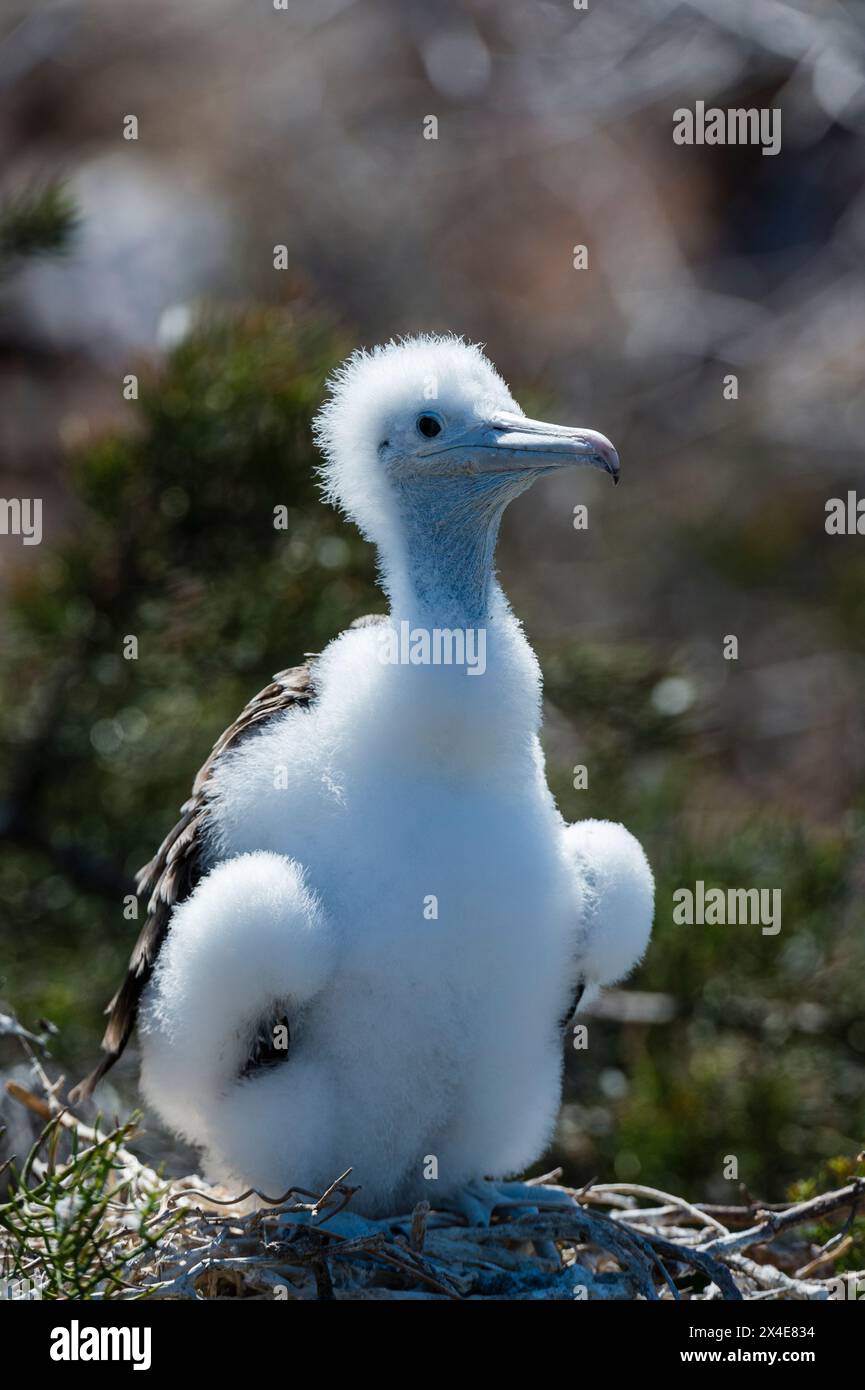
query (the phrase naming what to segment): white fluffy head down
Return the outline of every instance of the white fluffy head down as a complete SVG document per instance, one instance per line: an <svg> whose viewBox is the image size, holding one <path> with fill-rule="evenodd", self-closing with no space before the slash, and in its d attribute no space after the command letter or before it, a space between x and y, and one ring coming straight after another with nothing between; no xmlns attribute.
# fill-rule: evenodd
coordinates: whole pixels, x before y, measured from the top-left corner
<svg viewBox="0 0 865 1390"><path fill-rule="evenodd" d="M326 498L353 519L367 538L386 547L398 528L390 470L422 443L414 424L423 411L439 415L453 428L472 425L498 410L522 414L501 376L479 347L454 334L424 335L390 342L369 351L357 349L328 381L328 396L314 423L314 435L325 459L321 473Z"/></svg>
<svg viewBox="0 0 865 1390"><path fill-rule="evenodd" d="M493 560L500 520L505 508L538 478L557 469L583 465L602 469L617 480L620 461L610 441L595 431L527 419L493 366L478 348L452 336L414 338L353 355L330 382L330 395L315 423L315 434L325 460L322 471L327 497L352 517L377 547L382 578L394 610L455 622L488 616L493 590Z"/></svg>

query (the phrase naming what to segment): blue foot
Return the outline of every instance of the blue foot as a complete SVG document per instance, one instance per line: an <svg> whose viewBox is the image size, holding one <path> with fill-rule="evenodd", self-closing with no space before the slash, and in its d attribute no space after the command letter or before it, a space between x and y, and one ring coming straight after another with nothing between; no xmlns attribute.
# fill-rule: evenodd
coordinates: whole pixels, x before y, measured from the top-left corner
<svg viewBox="0 0 865 1390"><path fill-rule="evenodd" d="M537 1212L543 1207L571 1207L576 1205L572 1197L562 1188L532 1185L521 1182L500 1182L478 1178L437 1203L438 1210L444 1209L462 1215L470 1226L489 1227L494 1211L503 1216L508 1208L517 1209L516 1214L523 1215Z"/></svg>
<svg viewBox="0 0 865 1390"><path fill-rule="evenodd" d="M409 1230L411 1225L411 1216L397 1217L381 1219L370 1219L345 1210L329 1215L326 1210L315 1216L308 1212L296 1213L284 1213L280 1215L279 1227L297 1226L324 1229L345 1239L355 1239L379 1233L391 1234L396 1230Z"/></svg>

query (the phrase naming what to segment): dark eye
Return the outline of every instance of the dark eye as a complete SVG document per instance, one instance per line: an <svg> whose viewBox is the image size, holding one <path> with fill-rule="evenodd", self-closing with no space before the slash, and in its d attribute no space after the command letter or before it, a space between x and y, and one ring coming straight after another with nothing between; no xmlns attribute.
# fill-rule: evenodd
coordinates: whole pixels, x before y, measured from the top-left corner
<svg viewBox="0 0 865 1390"><path fill-rule="evenodd" d="M442 422L437 416L429 414L420 415L416 423L419 433L426 438L431 438L436 436L442 431Z"/></svg>
<svg viewBox="0 0 865 1390"><path fill-rule="evenodd" d="M286 1060L289 1054L291 1038L287 1014L280 1013L261 1020L240 1073L242 1077L246 1077L264 1068L273 1067Z"/></svg>

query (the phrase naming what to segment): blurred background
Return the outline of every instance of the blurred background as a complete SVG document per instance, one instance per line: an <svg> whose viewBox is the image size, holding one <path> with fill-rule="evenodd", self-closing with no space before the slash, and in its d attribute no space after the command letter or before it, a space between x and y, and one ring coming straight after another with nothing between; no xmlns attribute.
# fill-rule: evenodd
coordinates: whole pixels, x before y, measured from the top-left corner
<svg viewBox="0 0 865 1390"><path fill-rule="evenodd" d="M863 484L865 301L865 17L861 6L824 0L590 0L585 11L564 0L354 0L150 2L3 3L0 28L0 494L44 499L42 545L0 535L3 709L0 826L0 1067L28 1080L10 1015L35 1034L51 1019L50 1072L76 1079L95 1061L102 1016L138 929L122 910L134 870L152 855L215 737L274 670L296 663L361 613L382 608L368 546L317 500L309 426L327 371L352 347L419 330L455 330L483 342L527 411L603 430L619 447L625 485L614 491L587 473L544 482L507 513L499 555L501 577L544 666L549 774L566 818L620 818L645 843L658 883L655 940L639 974L600 1004L587 1054L568 1050L565 1102L555 1144L538 1171L561 1161L570 1181L632 1179L723 1202L740 1195L723 1170L730 1154L749 1193L772 1200L848 1174L865 1139L865 656L865 538L825 534L825 502ZM674 926L672 891L701 879L714 886L781 888L783 928ZM695 104L782 109L782 151L673 144L673 111ZM134 1049L102 1088L102 1108L125 1113L137 1101ZM149 1122L142 1146L178 1173L195 1161ZM6 1102L7 1143L20 1153L24 1112ZM589 505L589 530L573 530L576 504ZM725 635L739 637L739 660L722 659ZM277 504L289 507L288 531L272 529ZM124 400L123 377L138 376L139 399ZM139 660L122 659L128 634L139 637ZM574 765L588 766L588 790L573 788ZM126 116L137 116L138 140L122 138ZM274 270L274 246L287 247L287 269Z"/></svg>

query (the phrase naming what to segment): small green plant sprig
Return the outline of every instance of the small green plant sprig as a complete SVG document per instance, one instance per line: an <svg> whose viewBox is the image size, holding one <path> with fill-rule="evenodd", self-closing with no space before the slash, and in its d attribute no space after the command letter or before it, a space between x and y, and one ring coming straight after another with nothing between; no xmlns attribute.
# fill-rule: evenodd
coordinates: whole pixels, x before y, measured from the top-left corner
<svg viewBox="0 0 865 1390"><path fill-rule="evenodd" d="M0 1275L7 1290L32 1290L32 1296L48 1299L101 1299L146 1297L149 1291L128 1278L143 1256L150 1254L179 1218L180 1213L165 1211L165 1186L152 1180L125 1148L140 1119L137 1113L102 1136L96 1129L83 1138L76 1127L66 1127L63 1111L46 1123L19 1172L13 1174L11 1198L0 1206ZM58 1159L62 1136L68 1135L72 1153L63 1162Z"/></svg>
<svg viewBox="0 0 865 1390"><path fill-rule="evenodd" d="M0 276L16 262L37 255L60 255L67 251L79 221L79 215L73 198L62 181L52 180L43 184L30 186L0 200Z"/></svg>

